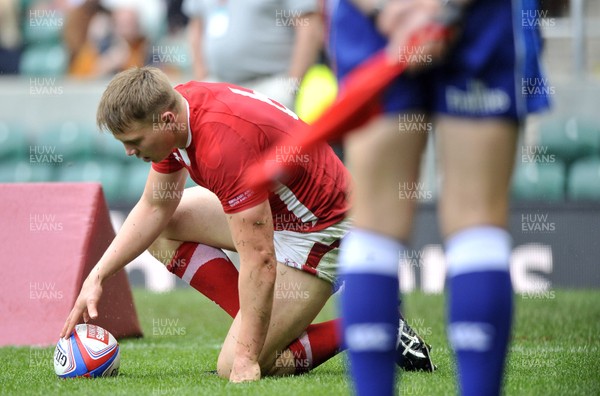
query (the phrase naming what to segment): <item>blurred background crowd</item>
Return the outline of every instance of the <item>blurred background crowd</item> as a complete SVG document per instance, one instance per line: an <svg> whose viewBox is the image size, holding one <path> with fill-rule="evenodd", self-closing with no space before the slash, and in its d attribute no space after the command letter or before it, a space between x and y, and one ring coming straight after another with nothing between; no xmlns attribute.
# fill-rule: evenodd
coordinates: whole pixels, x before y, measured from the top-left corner
<svg viewBox="0 0 600 396"><path fill-rule="evenodd" d="M97 133L94 122L98 99L111 76L132 66L152 65L165 71L175 84L190 80L225 81L257 90L295 110L306 122L311 122L335 96L337 87L330 70L325 43L328 33L325 14L335 1L305 0L0 0L0 182L73 181L100 181L112 206L127 208L138 198L145 181L148 165L125 157L122 147L109 135ZM541 0L541 12L537 15L545 45L544 58L554 107L551 113L532 119L520 143L513 186L514 198L558 202L568 200L600 200L600 118L597 110L600 94L600 2L596 0ZM423 179L436 198L435 149L429 147Z"/></svg>
<svg viewBox="0 0 600 396"><path fill-rule="evenodd" d="M301 82L309 67L322 60L324 39L324 0L279 1L201 0L0 0L0 75L19 74L29 76L64 76L81 80L95 79L109 76L133 66L153 65L160 68L173 78L184 76L198 80L224 81L256 89L290 107L294 107L294 99Z"/></svg>
<svg viewBox="0 0 600 396"><path fill-rule="evenodd" d="M188 20L181 12L181 3L160 1L64 0L49 1L41 0L1 0L0 5L0 38L2 58L0 65L0 71L4 74L51 75L65 75L92 78L113 73L133 65L142 65L146 63L150 43L161 38L181 34Z"/></svg>

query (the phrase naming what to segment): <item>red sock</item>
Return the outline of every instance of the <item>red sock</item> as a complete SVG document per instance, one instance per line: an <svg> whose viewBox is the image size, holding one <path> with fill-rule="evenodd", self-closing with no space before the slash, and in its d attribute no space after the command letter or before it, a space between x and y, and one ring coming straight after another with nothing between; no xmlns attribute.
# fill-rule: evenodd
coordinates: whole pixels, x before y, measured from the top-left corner
<svg viewBox="0 0 600 396"><path fill-rule="evenodd" d="M233 318L239 310L238 277L238 270L224 252L220 249L192 242L184 242L177 250L171 262L167 265L167 269L220 306L224 310Z"/></svg>
<svg viewBox="0 0 600 396"><path fill-rule="evenodd" d="M336 319L325 322L316 324L311 324L302 335L288 346L294 357L294 362L296 370L295 373L300 374L312 370L332 357L341 351L341 339L339 335L339 323L340 319Z"/></svg>
<svg viewBox="0 0 600 396"><path fill-rule="evenodd" d="M194 288L216 303L233 318L239 310L238 275L237 269L224 252L220 249L192 242L184 242L177 250L167 269L188 283ZM302 335L288 346L294 357L297 375L315 368L340 352L341 348L341 339L339 335L339 318L325 322L310 325Z"/></svg>

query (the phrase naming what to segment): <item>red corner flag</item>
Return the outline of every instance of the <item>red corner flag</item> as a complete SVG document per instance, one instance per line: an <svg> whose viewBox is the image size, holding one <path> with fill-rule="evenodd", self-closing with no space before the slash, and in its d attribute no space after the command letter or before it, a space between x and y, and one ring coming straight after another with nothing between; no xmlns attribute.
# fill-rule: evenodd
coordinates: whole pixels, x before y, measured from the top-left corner
<svg viewBox="0 0 600 396"><path fill-rule="evenodd" d="M395 62L389 59L383 49L364 62L346 77L345 87L336 100L323 114L320 118L311 125L300 123L295 132L290 137L276 143L262 156L262 160L247 169L247 181L250 187L263 189L285 173L285 163L275 161L275 146L294 146L309 150L317 143L325 141L335 141L365 123L377 113L374 100L394 78L398 76L409 66L409 62ZM447 37L449 33L447 27L435 24L414 35L410 41L410 46L419 46L429 41L443 39Z"/></svg>

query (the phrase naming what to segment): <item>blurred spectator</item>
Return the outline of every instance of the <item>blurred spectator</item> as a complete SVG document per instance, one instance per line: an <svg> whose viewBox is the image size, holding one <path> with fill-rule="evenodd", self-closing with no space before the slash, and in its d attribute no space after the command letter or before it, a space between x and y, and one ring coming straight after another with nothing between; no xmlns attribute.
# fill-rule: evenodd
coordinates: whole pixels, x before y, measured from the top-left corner
<svg viewBox="0 0 600 396"><path fill-rule="evenodd" d="M563 17L569 15L569 0L540 0L540 4L539 9L543 11L548 11L548 17Z"/></svg>
<svg viewBox="0 0 600 396"><path fill-rule="evenodd" d="M183 11L190 19L188 26L194 73L194 77L199 80L225 81L256 90L278 101L288 107L293 108L294 96L307 69L315 62L323 41L323 24L319 9L318 0L275 0L271 1L221 0L183 0Z"/></svg>
<svg viewBox="0 0 600 396"><path fill-rule="evenodd" d="M186 27L188 23L188 17L183 13L182 8L183 0L166 0L166 8L168 28L168 35L176 35Z"/></svg>
<svg viewBox="0 0 600 396"><path fill-rule="evenodd" d="M184 75L188 75L191 73L192 66L191 59L187 42L187 31L188 17L183 13L182 8L183 0L166 0L166 21L167 25L166 34L152 46L152 56L151 60L152 66L160 68L164 72L174 81L182 81ZM190 79L186 76L185 79Z"/></svg>
<svg viewBox="0 0 600 396"><path fill-rule="evenodd" d="M141 33L139 29L138 15L135 9L121 8L114 10L111 15L103 12L96 13L89 23L87 34L87 39L73 58L70 69L70 73L75 76L81 76L96 77L115 73L133 66L144 66L147 50L147 43L145 38Z"/></svg>
<svg viewBox="0 0 600 396"><path fill-rule="evenodd" d="M65 44L69 52L71 62L77 56L79 52L86 44L88 37L88 30L90 23L96 14L102 10L98 0L72 0L72 7L67 13L63 35Z"/></svg>
<svg viewBox="0 0 600 396"><path fill-rule="evenodd" d="M154 42L164 35L166 30L166 0L100 0L100 4L105 8L110 11L121 8L131 9L135 9L138 14L138 18L139 28L141 32L150 42Z"/></svg>
<svg viewBox="0 0 600 396"><path fill-rule="evenodd" d="M83 22L79 25L76 21L68 22L67 26L73 25L73 29L69 32L71 37L85 30L85 39L82 43L74 37L64 38L72 52L70 75L85 77L98 77L113 74L134 66L142 66L149 62L151 43L160 36L164 17L164 4L159 0L148 1L136 0L119 1L113 0L100 0L98 4L96 1L86 1L70 14L72 19L81 14Z"/></svg>
<svg viewBox="0 0 600 396"><path fill-rule="evenodd" d="M0 75L5 74L16 74L19 70L19 62L22 50L22 39L20 30L21 0L0 0Z"/></svg>

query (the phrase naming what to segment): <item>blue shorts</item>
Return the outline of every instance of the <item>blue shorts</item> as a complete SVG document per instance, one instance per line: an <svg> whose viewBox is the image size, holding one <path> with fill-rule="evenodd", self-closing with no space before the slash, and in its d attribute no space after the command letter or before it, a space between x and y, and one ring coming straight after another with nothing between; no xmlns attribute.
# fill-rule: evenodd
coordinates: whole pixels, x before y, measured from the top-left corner
<svg viewBox="0 0 600 396"><path fill-rule="evenodd" d="M549 108L549 96L554 90L543 75L539 61L541 45L537 7L537 0L475 0L461 24L461 34L443 61L421 72L398 77L386 90L380 99L383 112L404 112L414 110L475 118L496 117L520 120L530 113ZM339 0L333 7L330 24L329 50L337 76L342 85L344 77L363 61L386 46L387 41L375 28L372 22L361 13L349 0ZM408 56L419 56L415 53Z"/></svg>

